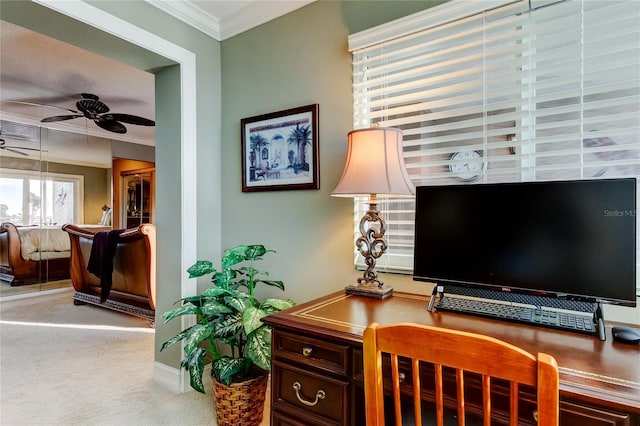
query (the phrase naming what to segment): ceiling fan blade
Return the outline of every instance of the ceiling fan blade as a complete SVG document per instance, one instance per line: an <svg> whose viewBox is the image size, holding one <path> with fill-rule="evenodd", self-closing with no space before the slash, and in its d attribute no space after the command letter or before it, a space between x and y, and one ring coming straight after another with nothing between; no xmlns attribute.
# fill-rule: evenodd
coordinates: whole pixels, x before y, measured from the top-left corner
<svg viewBox="0 0 640 426"><path fill-rule="evenodd" d="M99 97L96 95L89 93L81 93L80 96L84 99L99 100Z"/></svg>
<svg viewBox="0 0 640 426"><path fill-rule="evenodd" d="M11 152L25 156L28 156L28 154L5 146L0 146L0 149L6 150Z"/></svg>
<svg viewBox="0 0 640 426"><path fill-rule="evenodd" d="M101 101L94 99L82 99L76 103L77 108L88 118L92 118L94 119L100 114L104 114L110 111L109 107Z"/></svg>
<svg viewBox="0 0 640 426"><path fill-rule="evenodd" d="M78 114L79 114L79 111L67 108L54 105L44 104L32 102L24 101L12 100L8 100L5 102L9 102L21 104L34 106L61 109L71 113Z"/></svg>
<svg viewBox="0 0 640 426"><path fill-rule="evenodd" d="M119 122L115 120L102 117L93 121L100 127L111 132L123 134L127 132L127 130L125 126Z"/></svg>
<svg viewBox="0 0 640 426"><path fill-rule="evenodd" d="M134 115L117 113L110 113L112 114L107 114L115 120L130 124L146 126L155 126L155 121Z"/></svg>
<svg viewBox="0 0 640 426"><path fill-rule="evenodd" d="M40 152L44 150L42 150L37 148L33 148L14 146L5 146L5 148L10 149L8 148L23 150L37 151ZM45 151L46 153L46 150Z"/></svg>
<svg viewBox="0 0 640 426"><path fill-rule="evenodd" d="M83 115L81 114L76 114L72 115L65 115L48 117L41 120L41 122L55 122L73 119L83 117Z"/></svg>

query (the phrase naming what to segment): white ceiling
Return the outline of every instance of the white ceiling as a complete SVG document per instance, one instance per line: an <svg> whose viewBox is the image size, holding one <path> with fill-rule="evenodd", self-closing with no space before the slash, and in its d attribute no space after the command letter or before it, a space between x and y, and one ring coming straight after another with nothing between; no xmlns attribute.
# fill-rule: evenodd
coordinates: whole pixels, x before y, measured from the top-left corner
<svg viewBox="0 0 640 426"><path fill-rule="evenodd" d="M82 92L96 94L113 112L136 115L155 120L154 75L4 21L0 21L0 118L4 121L47 127L42 132L43 143L49 140L41 159L71 162L81 164L110 166L111 157L105 154L104 146L112 139L155 146L155 128L125 124L128 133L121 135L100 129L90 120L80 118L52 123L40 123L41 119L55 115L64 115L69 113L53 106L74 110ZM211 0L145 0L151 4L218 40L228 38L308 4L314 0L292 0L282 1L260 0L215 1ZM1 137L7 141L7 145L33 147L36 143L8 137L5 131ZM52 106L48 107L27 105L11 101L33 102ZM23 157L2 149L0 156ZM72 132L76 137L67 133L61 138L57 131Z"/></svg>

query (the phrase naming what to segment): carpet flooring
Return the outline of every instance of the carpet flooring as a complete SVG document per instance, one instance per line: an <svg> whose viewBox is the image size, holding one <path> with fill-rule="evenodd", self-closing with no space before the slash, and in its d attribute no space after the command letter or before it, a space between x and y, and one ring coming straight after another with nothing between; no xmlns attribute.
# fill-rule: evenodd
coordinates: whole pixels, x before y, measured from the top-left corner
<svg viewBox="0 0 640 426"><path fill-rule="evenodd" d="M154 330L149 328L146 320L89 305L74 306L71 298L72 292L65 290L23 299L0 302L0 424L4 426L39 425L139 425L143 426L164 425L216 425L211 391L204 395L194 392L178 394L153 381L154 341ZM268 415L264 416L263 425L268 425Z"/></svg>

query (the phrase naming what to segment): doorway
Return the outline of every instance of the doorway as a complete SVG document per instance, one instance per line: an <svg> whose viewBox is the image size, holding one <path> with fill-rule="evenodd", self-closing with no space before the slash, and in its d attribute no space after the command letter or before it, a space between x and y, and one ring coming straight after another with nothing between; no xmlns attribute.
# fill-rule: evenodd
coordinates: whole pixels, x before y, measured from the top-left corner
<svg viewBox="0 0 640 426"><path fill-rule="evenodd" d="M96 31L119 38L121 42L145 49L152 54L173 61L176 65L160 71L156 75L156 99L157 135L156 142L157 168L167 172L158 174L157 186L161 188L164 183L173 188L177 183L180 192L177 198L166 191L157 191L158 220L174 223L178 237L172 244L158 244L158 299L172 301L176 299L174 294L175 282L164 285L160 277L180 277L179 297L195 294L197 283L182 273L196 257L197 235L197 209L192 207L197 205L196 156L196 59L195 54L164 39L139 28L84 2L47 2L45 10L39 14L23 17L24 22L15 22L40 31L52 30L52 26L61 16L68 18L87 24ZM176 387L184 390L189 385L184 383L182 375L169 378L179 381ZM163 117L170 121L178 116L180 121L177 127L162 123ZM33 7L33 2L8 2L16 7ZM179 138L179 156L171 156L171 145L175 145ZM168 236L162 228L158 230L158 243ZM86 31L76 33L76 37L87 37ZM3 4L3 19L8 8ZM173 92L177 86L179 91L178 96ZM173 259L180 259L177 265ZM158 309L168 307L160 305ZM62 29L57 25L56 31Z"/></svg>

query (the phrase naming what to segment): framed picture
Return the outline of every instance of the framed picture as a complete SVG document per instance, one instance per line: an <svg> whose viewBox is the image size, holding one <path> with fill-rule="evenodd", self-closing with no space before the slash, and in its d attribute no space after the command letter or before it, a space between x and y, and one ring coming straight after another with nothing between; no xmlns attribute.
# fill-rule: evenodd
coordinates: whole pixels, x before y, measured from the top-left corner
<svg viewBox="0 0 640 426"><path fill-rule="evenodd" d="M241 123L242 163L242 192L308 189L319 189L318 120L319 104L304 106L242 119Z"/></svg>

